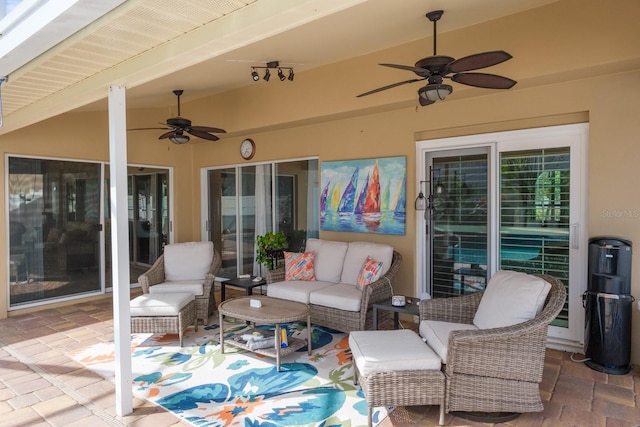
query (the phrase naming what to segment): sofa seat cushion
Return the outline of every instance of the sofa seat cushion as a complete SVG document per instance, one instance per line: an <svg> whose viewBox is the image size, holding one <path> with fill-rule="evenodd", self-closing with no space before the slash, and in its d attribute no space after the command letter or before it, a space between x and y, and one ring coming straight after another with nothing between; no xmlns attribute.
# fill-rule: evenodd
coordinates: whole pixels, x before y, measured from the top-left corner
<svg viewBox="0 0 640 427"><path fill-rule="evenodd" d="M214 255L213 242L186 242L184 243L169 244L164 247L164 268L166 281L175 281L203 279L210 270Z"/></svg>
<svg viewBox="0 0 640 427"><path fill-rule="evenodd" d="M319 239L310 238L307 242L305 252L315 252L314 267L316 280L320 281L336 283L340 281L346 254L349 244L345 242L332 241ZM364 257L357 267L359 268L364 260Z"/></svg>
<svg viewBox="0 0 640 427"><path fill-rule="evenodd" d="M360 242L350 242L344 258L344 264L340 278L334 281L353 285L357 285L357 282L361 267L368 257L376 261L382 262L380 276L383 276L390 268L393 256L393 247L389 245L360 241Z"/></svg>
<svg viewBox="0 0 640 427"><path fill-rule="evenodd" d="M309 304L311 294L323 289L334 285L335 283L319 281L304 281L294 280L292 281L285 281L272 283L267 286L267 296L277 298Z"/></svg>
<svg viewBox="0 0 640 427"><path fill-rule="evenodd" d="M427 343L442 360L442 363L446 364L448 352L448 346L449 336L452 331L459 330L475 330L479 329L475 325L447 322L427 320L420 321L419 330L420 335L425 339Z"/></svg>
<svg viewBox="0 0 640 427"><path fill-rule="evenodd" d="M485 329L509 326L533 319L542 309L551 286L548 282L539 277L520 272L501 270L493 275L487 285L475 315L473 322L479 329Z"/></svg>
<svg viewBox="0 0 640 427"><path fill-rule="evenodd" d="M202 279L198 280L189 280L168 282L164 282L153 285L149 287L149 294L168 293L190 293L196 296L203 295L203 280Z"/></svg>
<svg viewBox="0 0 640 427"><path fill-rule="evenodd" d="M172 293L144 294L137 297L130 301L130 315L133 317L148 316L177 316L182 309L194 299L194 295L190 293L181 292L183 293Z"/></svg>
<svg viewBox="0 0 640 427"><path fill-rule="evenodd" d="M441 365L441 360L420 338L414 331L406 330L352 331L349 336L349 344L353 359L361 375L365 377L372 373L417 370L431 370L440 371Z"/></svg>
<svg viewBox="0 0 640 427"><path fill-rule="evenodd" d="M362 291L355 286L348 284L339 283L314 291L310 296L309 303L316 305L348 311L356 312L360 311L362 295Z"/></svg>

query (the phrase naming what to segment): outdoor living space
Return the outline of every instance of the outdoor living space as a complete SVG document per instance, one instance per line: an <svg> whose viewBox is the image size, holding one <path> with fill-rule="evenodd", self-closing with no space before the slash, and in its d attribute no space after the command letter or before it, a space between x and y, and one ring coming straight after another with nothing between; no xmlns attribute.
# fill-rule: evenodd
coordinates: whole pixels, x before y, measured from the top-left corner
<svg viewBox="0 0 640 427"><path fill-rule="evenodd" d="M71 358L68 353L113 339L112 298L108 295L93 301L46 309L0 320L0 425L5 426L105 426L125 425L162 427L191 425L165 410L139 397L135 397L133 414L119 418L115 411L114 384ZM523 415L502 425L525 426L637 426L640 419L640 368L626 375L609 375L592 370L582 363L572 361L570 353L547 349L543 381L539 387L544 404L544 412ZM397 408L378 426L436 426L438 421L438 406ZM447 414L445 421L446 426L463 426L484 425ZM243 291L229 289L229 297L242 296ZM416 328L415 324L403 320L402 325L407 328ZM215 322L215 314L209 322ZM132 297L139 293L134 291Z"/></svg>

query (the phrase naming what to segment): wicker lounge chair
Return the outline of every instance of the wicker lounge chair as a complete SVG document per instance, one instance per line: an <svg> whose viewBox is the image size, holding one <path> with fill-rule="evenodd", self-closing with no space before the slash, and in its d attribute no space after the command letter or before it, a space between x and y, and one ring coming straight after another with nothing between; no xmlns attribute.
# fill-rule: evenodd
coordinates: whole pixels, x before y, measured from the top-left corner
<svg viewBox="0 0 640 427"><path fill-rule="evenodd" d="M507 413L539 412L543 410L539 389L539 384L542 379L548 326L563 308L566 296L565 286L559 279L546 275L537 275L552 285L541 312L531 320L505 327L473 330L455 330L450 333L447 349L447 362L444 368L446 379L446 412ZM483 292L459 297L425 300L420 302L420 319L468 324L472 323Z"/></svg>
<svg viewBox="0 0 640 427"><path fill-rule="evenodd" d="M213 242L189 242L169 245L165 246L165 253L159 257L149 270L143 274L139 276L138 281L142 287L143 293L166 292L184 292L192 283L198 285L202 283L201 288L203 292L194 292L196 304L196 317L206 325L209 317L215 310L216 306L214 290L214 284L215 274L219 269L221 265L221 259L220 255L213 247ZM208 272L202 274L201 278L188 277L188 280L176 280L165 270L165 255L174 253L173 249L199 250L203 250L207 257L211 261L206 261L206 265ZM183 266L183 270L190 271L190 266L185 262ZM197 258L201 257L192 257L192 259ZM155 285L156 289L152 289ZM201 286L197 286L199 290ZM170 289L175 288L175 291Z"/></svg>

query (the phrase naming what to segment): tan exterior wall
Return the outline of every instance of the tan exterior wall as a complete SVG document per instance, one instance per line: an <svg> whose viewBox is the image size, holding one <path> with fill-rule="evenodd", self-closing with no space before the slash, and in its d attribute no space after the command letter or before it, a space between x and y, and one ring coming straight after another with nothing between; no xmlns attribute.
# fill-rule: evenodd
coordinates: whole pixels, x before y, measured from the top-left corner
<svg viewBox="0 0 640 427"><path fill-rule="evenodd" d="M317 156L321 161L392 156L407 156L407 232L405 236L367 235L355 233L323 232L320 237L347 241L364 239L392 244L405 258L394 285L396 292L410 294L414 292L416 223L411 204L416 195L415 140L587 121L590 125L587 195L589 236L618 235L640 245L640 203L637 188L640 183L640 174L636 159L640 156L639 133L640 57L636 41L640 39L640 1L614 0L605 7L594 1L563 0L545 7L439 36L439 52L458 57L481 51L503 49L513 54L514 59L486 71L518 79L518 85L509 91L492 91L454 85L454 92L446 101L422 108L417 107L416 92L420 85L409 85L361 99L354 96L366 90L413 77L410 73L378 67L377 62L409 64L432 53L430 38L309 71L297 68L295 82L261 82L224 94L183 104L183 114L197 124L223 127L230 133L220 141L177 147L158 142L154 131L129 132L129 162L174 168L175 241L200 238L200 168L245 163L239 156L239 144L246 136L254 139L258 150L252 162ZM3 153L108 160L107 113L67 114L0 138ZM165 109L129 112L128 126L135 127L164 120L169 112ZM632 363L640 363L640 311L633 309ZM0 318L7 314L6 286L0 285ZM640 299L640 274L632 275L632 293ZM5 222L4 171L3 162L0 219ZM0 277L6 277L5 246L1 246ZM640 271L640 255L635 255L632 270ZM7 232L0 227L0 240Z"/></svg>

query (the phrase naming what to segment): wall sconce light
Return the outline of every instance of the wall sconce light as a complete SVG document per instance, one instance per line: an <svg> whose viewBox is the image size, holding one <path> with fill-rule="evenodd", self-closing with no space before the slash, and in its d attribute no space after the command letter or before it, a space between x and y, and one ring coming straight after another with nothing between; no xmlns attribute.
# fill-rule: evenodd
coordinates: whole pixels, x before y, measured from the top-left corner
<svg viewBox="0 0 640 427"><path fill-rule="evenodd" d="M429 166L429 180L420 181L420 190L414 205L416 210L433 210L434 208L433 200L434 196L433 179L433 170L431 166ZM439 177L438 181L435 187L435 194L443 194L445 190L444 186L441 182ZM429 187L428 188L429 192L426 198L422 189L422 184L428 183Z"/></svg>
<svg viewBox="0 0 640 427"><path fill-rule="evenodd" d="M266 64L266 66L252 66L251 69L252 69L251 76L254 81L259 81L259 75L257 70L261 69L265 69L265 73L263 78L265 81L269 81L271 74L269 69L277 69L277 75L280 81L288 80L293 82L294 78L294 72L292 67L284 67L280 66L279 61L271 61ZM288 70L288 77L285 75L283 70Z"/></svg>

